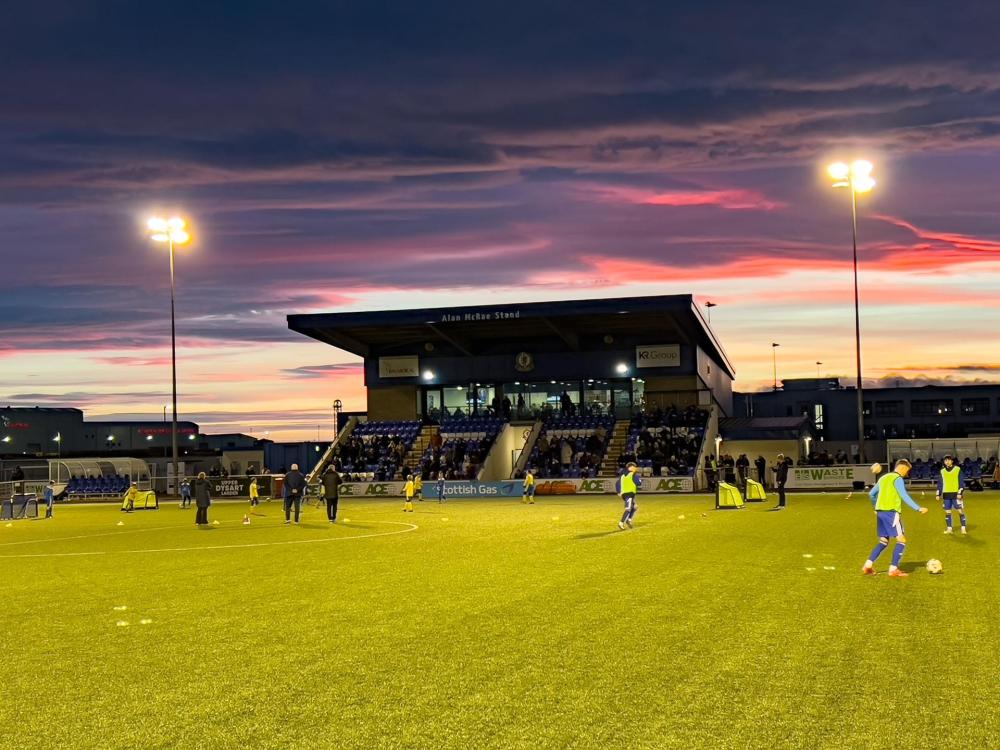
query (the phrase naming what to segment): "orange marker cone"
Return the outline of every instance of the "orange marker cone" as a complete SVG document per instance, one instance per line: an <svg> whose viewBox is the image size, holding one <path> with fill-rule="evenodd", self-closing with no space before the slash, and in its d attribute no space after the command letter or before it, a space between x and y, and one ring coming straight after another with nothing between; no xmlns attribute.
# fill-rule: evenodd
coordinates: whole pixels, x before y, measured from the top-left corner
<svg viewBox="0 0 1000 750"><path fill-rule="evenodd" d="M249 525L251 524L251 520L248 514L245 514L242 522L244 526L245 525Z"/></svg>

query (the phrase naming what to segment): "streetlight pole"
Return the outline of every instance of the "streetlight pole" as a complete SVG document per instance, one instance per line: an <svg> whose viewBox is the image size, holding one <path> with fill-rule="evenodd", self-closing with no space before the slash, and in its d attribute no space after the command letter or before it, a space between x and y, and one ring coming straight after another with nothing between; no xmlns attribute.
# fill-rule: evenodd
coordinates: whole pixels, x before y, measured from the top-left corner
<svg viewBox="0 0 1000 750"><path fill-rule="evenodd" d="M865 447L861 353L860 316L858 269L857 230L857 194L870 191L875 185L875 180L870 176L874 165L864 160L857 160L850 164L839 162L828 166L828 174L834 180L833 187L845 187L849 189L851 198L853 269L855 324L857 419L858 449L860 463L865 463Z"/></svg>
<svg viewBox="0 0 1000 750"><path fill-rule="evenodd" d="M166 220L155 216L148 221L148 228L154 241L167 243L169 253L171 336L172 413L171 443L172 457L172 469L175 492L179 482L179 473L177 413L176 325L175 318L175 245L183 245L191 239L185 228L186 224L184 220L176 217Z"/></svg>
<svg viewBox="0 0 1000 750"><path fill-rule="evenodd" d="M777 379L776 356L776 350L780 345L780 344L772 342L773 372L774 381L773 382L773 390L776 391L778 390Z"/></svg>
<svg viewBox="0 0 1000 750"><path fill-rule="evenodd" d="M817 369L817 379L820 379L821 375L820 374L820 368L823 363L821 361L817 361L816 363Z"/></svg>

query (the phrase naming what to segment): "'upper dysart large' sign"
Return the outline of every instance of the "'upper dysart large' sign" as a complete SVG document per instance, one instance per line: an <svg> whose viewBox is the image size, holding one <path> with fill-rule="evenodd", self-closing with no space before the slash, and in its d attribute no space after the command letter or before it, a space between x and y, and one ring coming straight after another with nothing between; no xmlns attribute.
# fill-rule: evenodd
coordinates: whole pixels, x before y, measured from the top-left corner
<svg viewBox="0 0 1000 750"><path fill-rule="evenodd" d="M636 368L665 367L680 367L680 347L677 343L672 345L640 345L636 347Z"/></svg>

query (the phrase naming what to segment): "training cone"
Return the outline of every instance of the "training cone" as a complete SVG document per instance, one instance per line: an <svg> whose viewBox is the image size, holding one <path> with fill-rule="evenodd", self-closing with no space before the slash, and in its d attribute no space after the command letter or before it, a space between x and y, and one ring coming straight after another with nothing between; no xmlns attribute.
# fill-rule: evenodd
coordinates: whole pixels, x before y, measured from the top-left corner
<svg viewBox="0 0 1000 750"><path fill-rule="evenodd" d="M123 526L124 524L124 522L122 521L120 521L115 525L119 526Z"/></svg>
<svg viewBox="0 0 1000 750"><path fill-rule="evenodd" d="M220 525L220 522L217 520L215 520L211 523L216 526Z"/></svg>
<svg viewBox="0 0 1000 750"><path fill-rule="evenodd" d="M245 514L243 520L243 525L249 525L251 524L251 520L248 514Z"/></svg>

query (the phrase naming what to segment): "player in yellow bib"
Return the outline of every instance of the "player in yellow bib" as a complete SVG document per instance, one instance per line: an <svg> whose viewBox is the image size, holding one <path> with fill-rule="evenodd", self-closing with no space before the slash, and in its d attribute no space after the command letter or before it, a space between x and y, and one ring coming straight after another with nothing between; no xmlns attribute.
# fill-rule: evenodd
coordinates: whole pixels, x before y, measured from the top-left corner
<svg viewBox="0 0 1000 750"><path fill-rule="evenodd" d="M961 468L955 465L952 457L948 454L943 461L944 465L940 472L937 483L937 499L942 502L946 518L946 534L953 534L953 515L956 510L959 514L962 534L967 534L967 522L964 505L965 478Z"/></svg>
<svg viewBox="0 0 1000 750"><path fill-rule="evenodd" d="M624 512L618 524L618 529L633 528L633 519L637 511L636 497L641 481L636 474L638 468L635 463L629 462L626 467L626 472L618 478L618 493L624 504Z"/></svg>
<svg viewBox="0 0 1000 750"><path fill-rule="evenodd" d="M865 562L861 573L867 575L877 575L873 564L888 546L890 538L895 538L896 542L888 575L892 577L907 577L909 574L899 569L899 564L905 548L906 541L900 515L903 503L922 514L926 514L928 509L920 506L911 498L906 489L904 480L911 468L909 460L901 459L895 464L895 470L882 476L870 491L870 498L876 513L878 542Z"/></svg>

